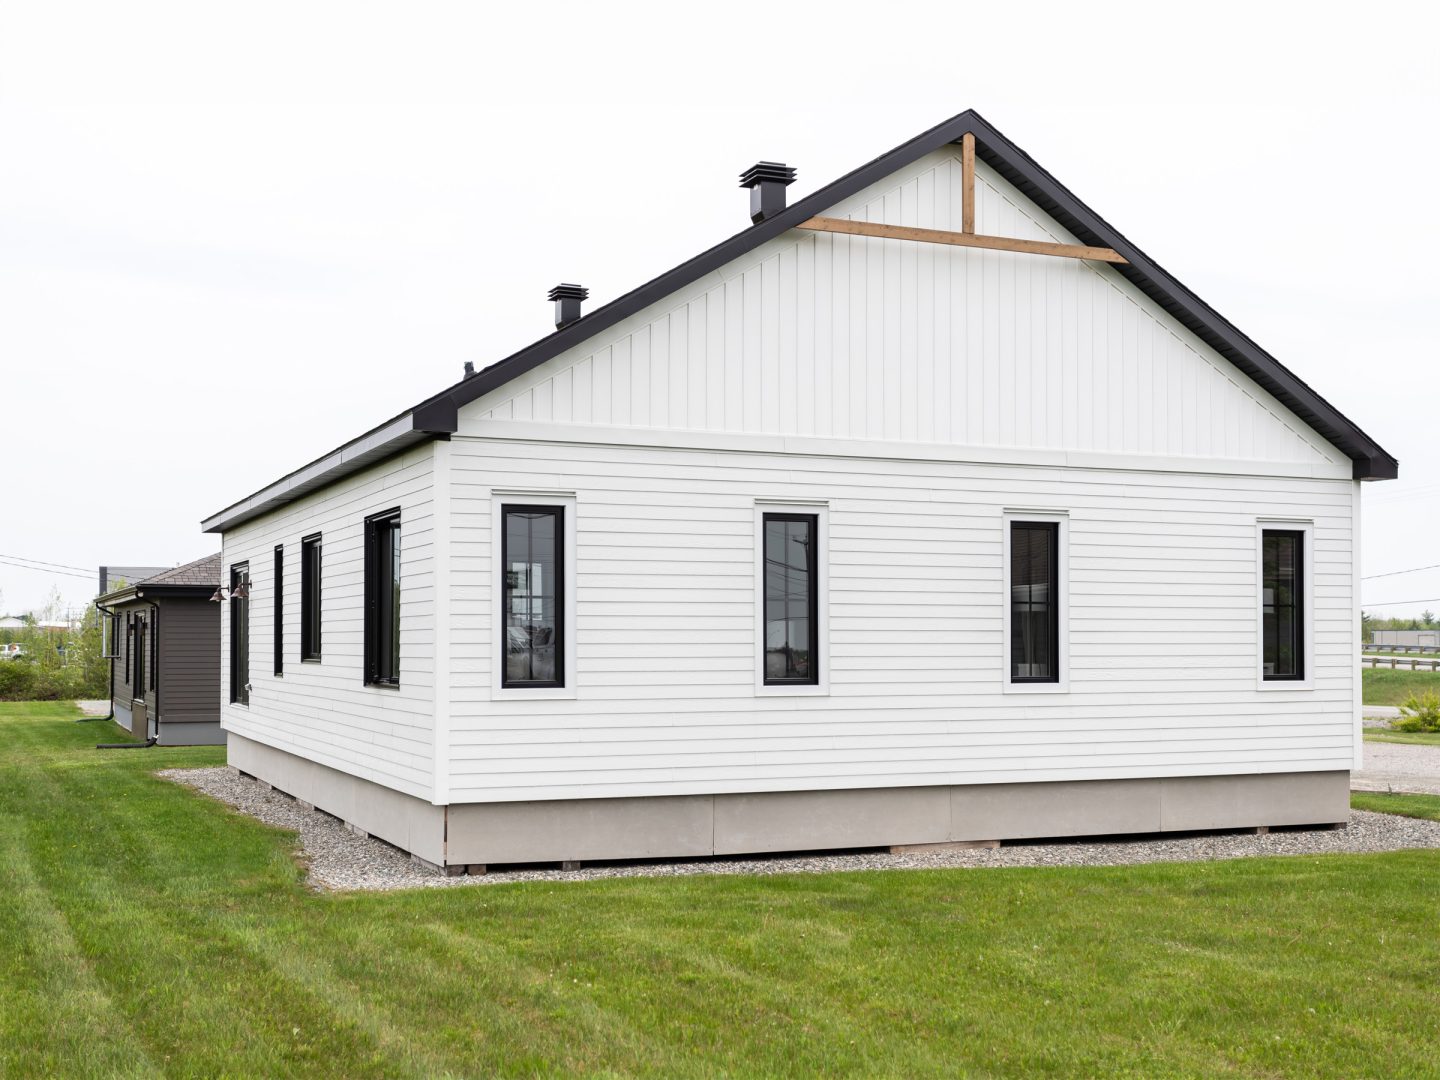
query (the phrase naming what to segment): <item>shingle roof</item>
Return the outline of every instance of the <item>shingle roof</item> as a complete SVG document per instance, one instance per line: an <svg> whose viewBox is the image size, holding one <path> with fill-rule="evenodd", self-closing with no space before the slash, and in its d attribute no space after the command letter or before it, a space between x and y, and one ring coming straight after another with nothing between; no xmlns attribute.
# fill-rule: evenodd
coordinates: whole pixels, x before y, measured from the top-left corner
<svg viewBox="0 0 1440 1080"><path fill-rule="evenodd" d="M162 572L142 580L139 585L154 586L159 585L220 587L222 558L219 552Z"/></svg>

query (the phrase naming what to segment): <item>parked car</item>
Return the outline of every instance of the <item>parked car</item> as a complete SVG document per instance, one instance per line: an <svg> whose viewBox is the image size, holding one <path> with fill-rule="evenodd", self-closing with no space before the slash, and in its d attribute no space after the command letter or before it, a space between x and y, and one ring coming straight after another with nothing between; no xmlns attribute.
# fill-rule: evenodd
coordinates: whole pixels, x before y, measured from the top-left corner
<svg viewBox="0 0 1440 1080"><path fill-rule="evenodd" d="M0 659L17 659L21 658L25 655L25 651L23 647L20 643L10 643L8 644L0 644Z"/></svg>

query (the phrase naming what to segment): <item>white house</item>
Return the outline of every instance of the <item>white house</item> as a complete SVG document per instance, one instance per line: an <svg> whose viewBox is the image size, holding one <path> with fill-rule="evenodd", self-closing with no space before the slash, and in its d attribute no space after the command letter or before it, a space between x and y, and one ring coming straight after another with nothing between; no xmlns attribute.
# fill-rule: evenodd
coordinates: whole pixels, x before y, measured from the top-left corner
<svg viewBox="0 0 1440 1080"><path fill-rule="evenodd" d="M753 225L583 318L578 286L555 289L557 330L205 520L221 536L229 587L223 720L232 764L452 872L483 864L730 853L1335 822L1348 818L1348 772L1359 765L1359 482L1396 476L1397 461L1299 379L1165 272L977 114L966 111L787 207L789 168L764 162L748 172Z"/></svg>

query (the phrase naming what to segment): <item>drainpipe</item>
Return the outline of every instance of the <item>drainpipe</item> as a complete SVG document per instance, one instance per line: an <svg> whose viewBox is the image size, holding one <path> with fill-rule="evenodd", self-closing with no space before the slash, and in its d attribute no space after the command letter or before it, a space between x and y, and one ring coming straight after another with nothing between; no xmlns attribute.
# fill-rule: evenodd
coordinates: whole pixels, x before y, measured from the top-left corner
<svg viewBox="0 0 1440 1080"><path fill-rule="evenodd" d="M104 717L82 717L74 722L81 723L103 721L113 721L115 717L114 709L113 680L115 658L113 651L115 644L112 640L112 654L108 657L109 663L109 672L107 688L109 692L110 706L110 713ZM97 602L95 606L102 616L113 618L114 614L113 610L106 608ZM103 642L104 631L102 627L102 640Z"/></svg>

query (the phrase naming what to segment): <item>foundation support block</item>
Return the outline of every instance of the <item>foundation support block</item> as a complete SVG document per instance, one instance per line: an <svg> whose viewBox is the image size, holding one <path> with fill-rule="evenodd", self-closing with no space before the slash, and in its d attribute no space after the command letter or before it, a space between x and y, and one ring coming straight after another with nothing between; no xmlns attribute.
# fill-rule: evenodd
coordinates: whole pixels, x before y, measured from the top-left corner
<svg viewBox="0 0 1440 1080"><path fill-rule="evenodd" d="M368 839L370 835L368 831L350 822L344 822L344 827L354 835L362 839ZM432 863L427 865L436 865Z"/></svg>
<svg viewBox="0 0 1440 1080"><path fill-rule="evenodd" d="M484 876L487 872L487 865L482 863L474 863L472 864L467 864L465 868L467 874L471 876Z"/></svg>
<svg viewBox="0 0 1440 1080"><path fill-rule="evenodd" d="M898 855L909 854L938 854L957 851L983 849L998 849L1002 842L996 838L991 840L973 840L894 845L889 846L889 853Z"/></svg>
<svg viewBox="0 0 1440 1080"><path fill-rule="evenodd" d="M562 871L576 871L580 870L582 866L582 862L578 860L562 860L561 865Z"/></svg>

